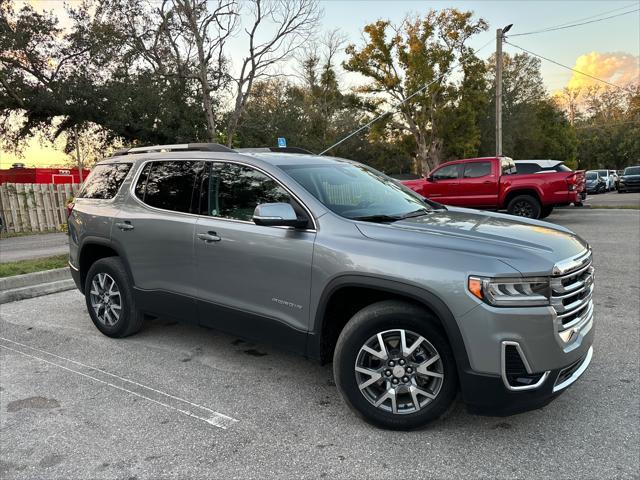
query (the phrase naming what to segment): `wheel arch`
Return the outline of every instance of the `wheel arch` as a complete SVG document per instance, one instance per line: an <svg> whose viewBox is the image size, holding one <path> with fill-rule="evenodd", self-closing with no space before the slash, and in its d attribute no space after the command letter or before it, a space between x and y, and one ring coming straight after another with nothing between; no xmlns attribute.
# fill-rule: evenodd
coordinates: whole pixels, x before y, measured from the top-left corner
<svg viewBox="0 0 640 480"><path fill-rule="evenodd" d="M310 357L317 359L322 363L330 362L337 338L351 316L361 309L370 304L389 299L397 299L421 306L431 312L437 319L453 351L458 370L469 368L469 362L461 332L452 313L443 301L434 293L424 288L392 279L359 275L344 275L334 279L325 287L315 314L313 329L309 337L307 352ZM332 321L331 317L337 308L345 306L341 301L347 296L348 308L340 310L338 314Z"/></svg>
<svg viewBox="0 0 640 480"><path fill-rule="evenodd" d="M507 192L504 198L503 206L504 208L508 207L509 203L517 196L522 195L528 195L533 197L539 202L541 207L545 205L542 200L543 197L540 191L536 187L530 186L532 187L524 187L522 188L518 187Z"/></svg>
<svg viewBox="0 0 640 480"><path fill-rule="evenodd" d="M80 289L84 294L84 288L87 273L93 263L102 258L116 256L122 259L129 278L133 278L126 258L121 249L115 244L109 240L99 237L87 237L81 245L78 257L78 267L80 274Z"/></svg>

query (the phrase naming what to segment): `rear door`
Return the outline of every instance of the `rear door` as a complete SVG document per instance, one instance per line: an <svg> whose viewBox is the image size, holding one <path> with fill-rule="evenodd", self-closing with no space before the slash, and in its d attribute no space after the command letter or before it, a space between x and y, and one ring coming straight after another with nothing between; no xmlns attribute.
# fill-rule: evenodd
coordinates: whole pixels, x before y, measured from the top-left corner
<svg viewBox="0 0 640 480"><path fill-rule="evenodd" d="M204 167L204 162L183 160L148 161L142 165L129 199L119 213L112 230L112 239L126 255L133 279L144 309L152 312L196 321L194 296L195 284L194 234L197 216L193 213L194 189L197 175Z"/></svg>
<svg viewBox="0 0 640 480"><path fill-rule="evenodd" d="M282 185L265 172L244 164L224 162L211 162L203 175L200 216L197 221L195 247L197 266L197 284L196 295L199 300L199 317L202 324L245 337L269 341L285 348L303 352L309 323L309 310L312 260L315 231L313 221L299 202ZM309 222L306 230L283 227L260 226L253 223L252 216L255 208L259 203L287 202L292 204L299 217L306 217Z"/></svg>
<svg viewBox="0 0 640 480"><path fill-rule="evenodd" d="M444 204L453 205L460 205L458 196L459 174L461 168L461 164L450 164L438 168L431 173L427 182L424 187L427 198L431 198L436 201Z"/></svg>
<svg viewBox="0 0 640 480"><path fill-rule="evenodd" d="M488 160L473 161L462 163L462 176L459 183L458 192L461 205L472 207L494 207L497 203L499 182L498 181L497 162L493 162Z"/></svg>

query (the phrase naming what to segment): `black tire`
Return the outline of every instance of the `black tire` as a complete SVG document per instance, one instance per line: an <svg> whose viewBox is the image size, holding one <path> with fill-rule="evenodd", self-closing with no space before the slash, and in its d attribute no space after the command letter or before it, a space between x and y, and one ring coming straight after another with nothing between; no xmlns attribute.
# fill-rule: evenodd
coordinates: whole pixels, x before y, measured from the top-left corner
<svg viewBox="0 0 640 480"><path fill-rule="evenodd" d="M618 193L620 194L621 193L626 193L626 191L624 190L618 189Z"/></svg>
<svg viewBox="0 0 640 480"><path fill-rule="evenodd" d="M539 219L543 219L549 216L552 212L554 208L553 206L543 206L540 214Z"/></svg>
<svg viewBox="0 0 640 480"><path fill-rule="evenodd" d="M141 328L143 323L144 315L137 310L133 295L133 286L122 261L119 257L108 257L97 260L90 268L87 274L84 289L87 308L93 322L100 332L109 337L120 338L128 336L138 332ZM119 298L120 314L116 321L111 325L107 325L100 320L92 304L92 281L100 274L106 274L114 280L120 294Z"/></svg>
<svg viewBox="0 0 640 480"><path fill-rule="evenodd" d="M441 330L436 319L427 311L419 307L401 301L389 300L369 305L354 315L341 332L335 349L333 370L336 384L344 400L350 408L366 421L378 427L395 430L408 430L421 427L445 414L452 404L458 391L458 376L453 354L445 335ZM381 332L392 331L399 328L424 337L440 356L443 376L435 398L415 412L401 414L387 411L373 405L359 388L355 370L356 363L362 347L371 338Z"/></svg>
<svg viewBox="0 0 640 480"><path fill-rule="evenodd" d="M508 213L513 215L536 219L540 218L541 208L540 202L535 197L528 195L516 195L509 203L507 207Z"/></svg>

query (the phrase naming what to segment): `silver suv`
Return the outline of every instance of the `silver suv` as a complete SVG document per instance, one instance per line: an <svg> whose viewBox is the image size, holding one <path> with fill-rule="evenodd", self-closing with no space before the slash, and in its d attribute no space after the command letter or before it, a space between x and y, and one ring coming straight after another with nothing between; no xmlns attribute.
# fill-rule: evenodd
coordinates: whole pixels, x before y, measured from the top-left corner
<svg viewBox="0 0 640 480"><path fill-rule="evenodd" d="M102 334L121 338L139 331L146 315L180 318L253 340L269 342L323 362L332 361L336 384L347 404L368 421L384 428L405 429L421 426L445 413L460 390L463 401L476 412L508 414L543 406L579 378L591 362L593 334L593 270L589 245L570 231L557 225L493 213L446 207L424 199L388 177L364 165L343 159L288 152L236 151L214 144L192 144L129 149L96 164L69 216L70 267L77 286L84 293L90 317Z"/></svg>

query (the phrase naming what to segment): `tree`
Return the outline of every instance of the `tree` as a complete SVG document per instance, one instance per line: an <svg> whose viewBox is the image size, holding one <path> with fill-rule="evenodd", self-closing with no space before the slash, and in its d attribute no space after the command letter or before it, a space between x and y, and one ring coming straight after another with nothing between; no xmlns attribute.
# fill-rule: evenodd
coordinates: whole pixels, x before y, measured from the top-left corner
<svg viewBox="0 0 640 480"><path fill-rule="evenodd" d="M67 7L71 25L65 31L60 27L58 19L50 13L39 13L27 4L16 12L10 3L0 3L0 91L0 127L3 134L1 140L5 147L17 146L38 131L44 131L52 140L66 133L68 152L73 150L73 140L76 129L81 132L94 125L105 134L98 137L106 145L120 140L130 143L171 143L206 139L206 120L201 106L193 101L193 83L177 77L157 75L141 55L140 49L133 48L131 39L121 24L112 21L101 9L106 3L97 5L94 15L89 3L82 3L75 8Z"/></svg>
<svg viewBox="0 0 640 480"><path fill-rule="evenodd" d="M274 75L274 67L287 59L313 35L321 14L316 0L275 0L271 1L255 0L247 0L250 20L249 25L244 31L247 38L247 55L243 58L238 74L232 77L235 85L233 110L228 120L226 135L228 145L232 146L237 129L256 81ZM276 24L274 29L269 34L267 19Z"/></svg>
<svg viewBox="0 0 640 480"><path fill-rule="evenodd" d="M182 88L188 89L196 83L207 124L208 140L216 141L218 137L217 112L219 105L217 96L228 84L227 58L224 53L227 41L237 27L238 5L235 0L162 0L159 6L150 8L140 0L103 0L101 8L109 19L109 25L114 28L127 43L132 54L142 60L160 80L179 82Z"/></svg>
<svg viewBox="0 0 640 480"><path fill-rule="evenodd" d="M416 171L427 172L439 163L443 147L443 133L439 120L441 109L450 102L455 101L454 83L452 79L453 67L458 62L464 64L473 60L473 50L466 45L470 38L489 27L483 19L474 20L472 12L463 12L456 9L446 9L438 12L432 10L423 18L407 18L400 26L394 26L388 21L381 20L364 27L367 42L359 48L350 44L346 51L350 58L343 64L346 70L362 74L372 82L359 88L360 92L367 94L385 94L390 103L401 102L428 84L425 89L398 107L400 121L388 120L395 122L395 127L412 135L416 146Z"/></svg>
<svg viewBox="0 0 640 480"><path fill-rule="evenodd" d="M525 53L512 56L505 53L503 59L503 152L515 159L557 159L567 161L574 161L576 157L576 137L567 117L546 92L540 70L540 60ZM491 95L484 118L481 123L482 137L480 148L480 155L495 155L495 96ZM495 91L495 55L487 61L487 80L491 86L491 92Z"/></svg>

